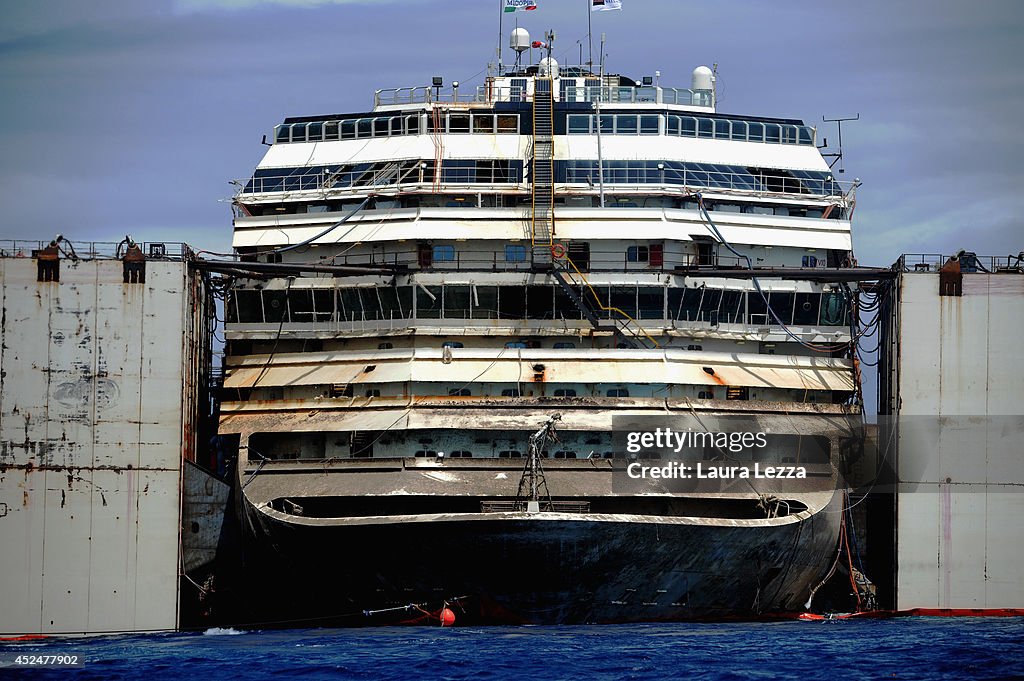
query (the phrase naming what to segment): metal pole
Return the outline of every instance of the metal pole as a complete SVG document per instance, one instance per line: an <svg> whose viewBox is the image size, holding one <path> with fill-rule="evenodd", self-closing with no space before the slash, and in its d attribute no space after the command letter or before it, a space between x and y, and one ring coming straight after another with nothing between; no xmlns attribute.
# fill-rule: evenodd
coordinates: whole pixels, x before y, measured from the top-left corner
<svg viewBox="0 0 1024 681"><path fill-rule="evenodd" d="M595 101L595 122L597 135L598 169L599 191L599 207L605 207L604 183L603 161L601 135L600 103L603 92L603 86L599 86L597 99Z"/></svg>
<svg viewBox="0 0 1024 681"><path fill-rule="evenodd" d="M502 49L503 27L504 0L499 0L499 31L497 55L498 57L498 76L502 76Z"/></svg>
<svg viewBox="0 0 1024 681"><path fill-rule="evenodd" d="M586 0L588 21L588 41L589 45L588 64L588 68L592 73L593 66L592 43L592 19L591 17L592 13L591 0Z"/></svg>

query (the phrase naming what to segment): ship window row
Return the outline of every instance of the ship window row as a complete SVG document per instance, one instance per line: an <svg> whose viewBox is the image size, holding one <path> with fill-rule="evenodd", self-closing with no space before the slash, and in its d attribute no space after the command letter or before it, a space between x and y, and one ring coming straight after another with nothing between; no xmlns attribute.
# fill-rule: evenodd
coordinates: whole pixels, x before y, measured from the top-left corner
<svg viewBox="0 0 1024 681"><path fill-rule="evenodd" d="M664 184L778 193L793 193L819 195L840 195L844 192L830 171L791 170L662 160L604 160L600 162L596 160L555 160L555 181L559 183L596 185L602 181L607 184Z"/></svg>
<svg viewBox="0 0 1024 681"><path fill-rule="evenodd" d="M367 431L255 432L248 439L249 452L256 451L261 458L272 460L319 460L342 457L361 458L383 457L522 459L528 455L528 432L493 431L470 429L458 431L415 429L394 431ZM829 464L832 442L825 436L773 433L766 436L766 448L755 447L729 456L730 460L790 464ZM608 434L589 431L560 430L558 442L540 452L541 457L548 459L662 459L658 451L629 453ZM721 449L700 441L685 450L688 455L707 461L721 460ZM705 399L715 399L714 390L708 390ZM594 390L592 397L604 396L606 392Z"/></svg>
<svg viewBox="0 0 1024 681"><path fill-rule="evenodd" d="M376 187L407 183L435 182L435 160L408 159L399 161L384 161L368 163L257 169L241 193L252 193ZM501 184L517 184L523 182L523 160L497 159L455 159L444 161L440 167L440 183Z"/></svg>
<svg viewBox="0 0 1024 681"><path fill-rule="evenodd" d="M425 132L432 132L491 134L519 134L519 114L470 113L455 113L447 112L436 117L426 116L426 123L422 114L405 114L336 120L279 124L275 129L274 139L276 143L317 142L357 139L379 138L421 134Z"/></svg>
<svg viewBox="0 0 1024 681"><path fill-rule="evenodd" d="M238 289L231 291L227 307L228 323L268 323L356 322L401 319L560 320L583 320L585 314L560 287L549 285L509 286L452 284L386 287L272 290ZM765 292L764 298L757 292L702 287L690 288L617 285L600 285L575 292L598 318L617 318L620 310L634 319L703 322L713 325L724 324L777 325L780 319L785 325L808 326L846 326L849 322L848 307L843 292Z"/></svg>
<svg viewBox="0 0 1024 681"><path fill-rule="evenodd" d="M555 160L555 183L595 185L602 183L616 185L660 184L794 194L825 195L843 195L843 190L830 171L791 170L660 160L605 160L600 163L596 160ZM243 189L242 194L376 187L439 181L445 184L520 184L524 178L524 161L516 159L453 159L442 162L439 178L435 178L435 160L408 159L399 161L382 161L371 163L257 169Z"/></svg>
<svg viewBox="0 0 1024 681"><path fill-rule="evenodd" d="M567 134L597 134L599 124L601 134L622 135L664 135L685 137L813 146L815 139L815 130L809 126L716 118L710 118L664 114L568 114L567 119Z"/></svg>

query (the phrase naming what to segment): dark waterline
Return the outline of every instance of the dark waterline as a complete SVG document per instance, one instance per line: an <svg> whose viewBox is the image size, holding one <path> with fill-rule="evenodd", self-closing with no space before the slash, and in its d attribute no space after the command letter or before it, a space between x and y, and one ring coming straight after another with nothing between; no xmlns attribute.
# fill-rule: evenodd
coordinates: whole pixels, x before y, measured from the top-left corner
<svg viewBox="0 0 1024 681"><path fill-rule="evenodd" d="M583 679L598 681L617 679L733 679L818 678L869 679L1024 678L1024 618L910 618L878 621L856 621L553 627L317 629L243 632L217 629L198 634L163 634L0 644L0 659L8 661L16 654L78 654L86 663L79 669L0 670L0 676L40 679L179 679L186 681L301 678L306 679Z"/></svg>

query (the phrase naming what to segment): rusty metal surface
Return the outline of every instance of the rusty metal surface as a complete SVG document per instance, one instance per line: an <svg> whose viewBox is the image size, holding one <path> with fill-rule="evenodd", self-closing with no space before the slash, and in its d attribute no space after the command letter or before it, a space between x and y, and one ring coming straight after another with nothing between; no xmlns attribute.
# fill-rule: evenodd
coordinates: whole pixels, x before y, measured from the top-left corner
<svg viewBox="0 0 1024 681"><path fill-rule="evenodd" d="M188 573L212 563L215 558L225 520L230 490L230 486L194 464L185 461L182 473L182 568Z"/></svg>
<svg viewBox="0 0 1024 681"><path fill-rule="evenodd" d="M896 301L886 322L896 342L889 346L881 381L888 406L899 418L900 428L893 435L898 451L896 583L898 608L1024 608L1024 528L1019 520L1024 513L1019 447L1001 447L1002 432L973 429L940 429L940 425L971 415L980 423L1013 423L1024 411L1024 364L1020 357L1024 332L1024 277L1018 272L995 273L963 272L959 295L942 295L940 283L945 273L924 271L903 273L895 285ZM919 446L923 437L933 440L932 446Z"/></svg>
<svg viewBox="0 0 1024 681"><path fill-rule="evenodd" d="M322 431L436 429L461 430L471 424L474 429L517 432L546 419L555 408L562 414L562 430L607 432L612 430L614 417L653 416L668 417L675 413L689 414L698 409L737 414L778 413L830 416L841 422L843 416L857 414L842 405L816 404L797 405L774 402L744 402L742 407L723 401L707 401L715 404L635 398L625 400L618 398L571 398L546 404L542 399L516 398L493 398L489 400L459 401L444 400L448 406L436 405L429 401L407 400L398 408L368 408L361 406L331 408L322 402L311 402L299 405L292 403L289 410L270 408L272 403L263 403L265 411L240 410L221 414L220 433L239 433L245 438L256 432L317 432ZM790 429L798 427L787 417L784 427Z"/></svg>
<svg viewBox="0 0 1024 681"><path fill-rule="evenodd" d="M186 265L182 262L148 261L146 283L125 284L120 260L61 261L60 282L39 283L33 259L0 257L3 314L0 332L0 495L0 547L0 633L81 633L175 628L177 608L180 461L192 423L183 415L186 363L183 343L190 340Z"/></svg>
<svg viewBox="0 0 1024 681"><path fill-rule="evenodd" d="M545 382L638 383L747 386L752 387L850 391L855 387L849 360L815 357L707 352L700 353L677 350L638 351L617 353L613 362L601 351L579 350L569 358L540 350L508 352L499 350L456 349L445 356L441 349L420 349L383 353L300 353L234 358L225 381L225 388L281 386L438 381L456 382L517 382L532 379L535 365L543 362Z"/></svg>

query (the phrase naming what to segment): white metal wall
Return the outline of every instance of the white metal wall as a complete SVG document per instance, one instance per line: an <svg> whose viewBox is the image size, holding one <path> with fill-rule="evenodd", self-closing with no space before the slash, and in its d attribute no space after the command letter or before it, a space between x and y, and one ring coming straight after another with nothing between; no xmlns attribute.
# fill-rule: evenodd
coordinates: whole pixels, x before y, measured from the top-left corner
<svg viewBox="0 0 1024 681"><path fill-rule="evenodd" d="M1013 274L963 274L963 297L939 297L938 273L906 273L900 280L898 375L900 430L898 471L900 486L897 502L897 609L1024 608L1024 446L1013 443L1022 431L1024 408L1024 276ZM982 416L998 418L966 420L961 416Z"/></svg>
<svg viewBox="0 0 1024 681"><path fill-rule="evenodd" d="M26 258L1 258L2 316L0 363L0 634L88 633L172 629L177 625L178 583L179 488L183 425L183 340L187 335L186 265L179 262L147 262L146 284L123 284L120 261L61 262L60 283L37 283L36 261Z"/></svg>

